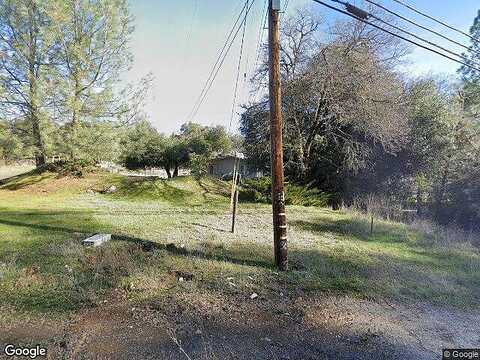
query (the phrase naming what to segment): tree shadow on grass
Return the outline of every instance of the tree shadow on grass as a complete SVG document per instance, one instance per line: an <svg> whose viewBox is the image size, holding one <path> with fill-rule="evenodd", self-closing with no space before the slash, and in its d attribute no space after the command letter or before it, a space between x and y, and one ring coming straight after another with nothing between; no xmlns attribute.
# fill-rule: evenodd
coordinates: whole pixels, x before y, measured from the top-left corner
<svg viewBox="0 0 480 360"><path fill-rule="evenodd" d="M370 231L370 220L365 218L354 218L330 220L324 218L320 218L314 222L310 221L298 220L289 221L289 225L298 229L316 234L332 233L344 237L353 237L359 240L371 242L386 243L400 243L406 241L406 232L400 225L387 223L378 221L374 222L373 234Z"/></svg>
<svg viewBox="0 0 480 360"><path fill-rule="evenodd" d="M365 263L362 258L348 258L325 253L317 250L301 249L292 249L290 253L291 267L292 271L281 276L294 288L300 288L305 291L333 291L343 293L359 294L372 292L369 276L375 271L371 264ZM187 249L172 243L166 244L125 234L114 234L111 235L113 242L126 243L136 246L147 252L158 251L164 251L175 256L184 256L188 258L230 263L237 265L259 268L271 271L275 271L272 252L268 245L237 244L228 248L221 246L210 246L197 249ZM10 220L0 219L0 224L25 227L30 229L52 233L59 232L65 234L81 234L85 236L95 228L95 224L80 226L72 226L76 215L69 212L64 224L58 223L50 225L33 223L18 220ZM39 251L31 248L36 245L32 244L23 250L23 253L27 252L29 261L22 263L23 267L33 264L41 258L35 256Z"/></svg>
<svg viewBox="0 0 480 360"><path fill-rule="evenodd" d="M0 212L0 225L6 228L0 239L0 303L12 306L20 310L44 313L61 313L92 305L92 293L102 294L119 280L114 277L108 280L107 275L115 273L102 255L93 252L85 253L81 247L81 240L92 234L107 228L95 221L88 212L78 211L38 211L27 209L23 211Z"/></svg>
<svg viewBox="0 0 480 360"><path fill-rule="evenodd" d="M11 293L5 296L6 288L0 286L0 296L4 302L27 310L56 312L75 309L89 304L85 295L91 292L100 294L120 284L122 276L118 275L115 266L121 268L123 259L113 266L108 258L108 247L124 244L126 253L136 254L136 249L145 254L163 251L171 255L195 261L195 259L222 262L265 270L271 274L275 271L271 247L267 245L256 245L241 243L222 246L199 247L188 249L169 243L163 243L126 234L115 233L111 227L96 222L88 212L62 211L47 212L28 210L0 214L0 224L21 228L25 239L21 246L16 246L7 240L0 242L0 262L9 263L8 256L14 256L14 262L6 270L10 272ZM319 248L303 248L293 247L290 251L291 267L292 271L265 278L265 287L289 287L292 291L309 292L332 292L372 298L382 298L398 300L398 294L405 294L403 300L413 303L420 301L442 304L454 295L451 288L469 281L471 274L451 273L449 264L440 265L439 272L450 282L448 286L431 285L431 269L427 267L407 268L412 263L385 253L380 259L370 255L330 251ZM81 239L94 232L113 232L111 244L97 249L83 249L79 246ZM13 292L16 282L25 278L25 272L36 268L35 272L45 275L36 286ZM461 286L463 296L470 305L480 293L471 286ZM343 234L341 225L323 224L313 230L309 223L309 231L336 231ZM78 251L64 254L51 251L58 245L77 247ZM71 279L65 269L66 264L78 266L75 279ZM137 271L142 271L146 257L139 255L137 260L133 260ZM100 265L92 260L106 250ZM99 282L96 277L99 271L104 272ZM410 290L413 284L417 290ZM154 261L163 261L161 257ZM27 279L35 279L28 275Z"/></svg>
<svg viewBox="0 0 480 360"><path fill-rule="evenodd" d="M192 223L193 226L197 226L212 230L223 233L231 233L231 231L227 231L227 230L216 227L209 225L207 225L199 223Z"/></svg>
<svg viewBox="0 0 480 360"><path fill-rule="evenodd" d="M213 194L220 195L226 197L228 197L230 194L228 190L228 186L226 186L226 183L216 178L212 177L206 177L208 178L200 179L196 179L196 182L201 189L202 187L204 199L205 198L206 198L208 193L209 194ZM206 180L208 181L201 181L203 180L207 179Z"/></svg>
<svg viewBox="0 0 480 360"><path fill-rule="evenodd" d="M0 180L0 190L5 190L16 191L41 182L44 180L52 178L52 173L44 172L37 170L32 170L32 171L12 177Z"/></svg>

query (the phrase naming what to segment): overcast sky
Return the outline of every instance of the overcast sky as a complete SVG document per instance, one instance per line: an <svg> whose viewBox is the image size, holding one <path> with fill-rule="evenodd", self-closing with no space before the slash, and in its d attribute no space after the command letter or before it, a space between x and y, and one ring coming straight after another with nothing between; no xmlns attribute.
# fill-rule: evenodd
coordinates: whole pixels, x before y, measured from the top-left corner
<svg viewBox="0 0 480 360"><path fill-rule="evenodd" d="M188 120L188 116L199 94L236 15L246 0L135 0L130 3L136 22L136 29L132 45L132 49L135 56L134 66L127 76L128 81L134 81L151 72L155 75L155 84L150 96L146 110L148 118L160 131L168 133L178 130L181 124ZM193 120L206 125L223 125L228 127L230 122L238 56L240 49L240 39L237 39L205 102ZM422 10L426 10L431 15L467 32L480 6L479 0L402 0ZM253 69L258 36L262 22L264 3L268 0L256 0L248 22L239 88L238 105L247 102L249 93L249 83L243 78L245 73L249 74ZM406 70L413 75L419 75L431 72L454 75L459 65L423 50L417 48L410 57L410 64ZM390 0L376 0L385 6L468 45L468 38L444 28L414 13ZM314 3L310 0L290 0L287 11L287 16L299 8L309 7L323 15L325 23L333 23L338 16L343 16ZM419 30L421 35L458 52L463 49ZM364 0L350 0L359 7L366 7ZM238 129L238 114L233 120L232 131ZM237 106L234 113L237 114L241 109ZM287 1L282 0L282 7ZM330 0L323 0L334 5Z"/></svg>

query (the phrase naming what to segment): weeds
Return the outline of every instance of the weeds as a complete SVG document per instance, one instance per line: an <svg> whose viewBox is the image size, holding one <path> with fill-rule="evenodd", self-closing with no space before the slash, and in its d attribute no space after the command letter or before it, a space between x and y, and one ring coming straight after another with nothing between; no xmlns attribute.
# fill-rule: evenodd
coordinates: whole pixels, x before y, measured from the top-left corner
<svg viewBox="0 0 480 360"><path fill-rule="evenodd" d="M40 193L6 190L0 190L3 210L0 214L0 300L4 305L23 311L50 313L64 313L96 305L115 288L122 288L134 300L163 297L173 292L210 293L248 298L253 291L262 296L276 296L279 292L321 294L333 292L363 297L414 302L423 301L437 304L476 307L480 286L480 253L466 242L459 245L453 232L444 234L426 224L415 223L411 226L375 218L374 231L370 232L370 216L347 209L340 211L292 206L287 209L289 221L291 272L277 274L273 265L270 227L271 215L269 206L256 204L243 205L239 214L238 230L235 235L221 229L229 228L228 204L228 184L206 179L200 184L190 177L166 181L135 181L115 176L97 174L97 186L112 184L120 185L118 193L106 195L84 193L85 185L67 186L47 197ZM93 231L113 233L112 241L101 248L85 248L80 245L80 240ZM189 280L180 282L177 273L194 274ZM198 203L201 210L190 211ZM73 209L80 203L84 209ZM90 177L81 182L94 182ZM27 189L37 186L28 184Z"/></svg>

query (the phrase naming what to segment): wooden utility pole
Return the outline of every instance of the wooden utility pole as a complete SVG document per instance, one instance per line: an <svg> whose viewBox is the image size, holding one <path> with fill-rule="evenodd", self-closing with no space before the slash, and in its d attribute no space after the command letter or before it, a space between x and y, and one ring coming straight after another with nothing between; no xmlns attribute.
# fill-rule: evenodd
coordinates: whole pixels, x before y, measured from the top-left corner
<svg viewBox="0 0 480 360"><path fill-rule="evenodd" d="M287 224L285 209L284 176L283 163L283 134L282 136L283 123L281 107L281 88L280 65L280 33L279 29L280 11L280 0L269 0L269 86L270 108L271 134L271 162L272 184L272 196L274 239L274 247L275 263L280 270L288 270Z"/></svg>
<svg viewBox="0 0 480 360"><path fill-rule="evenodd" d="M238 171L235 178L235 184L233 200L232 217L232 222L231 233L235 233L236 218L237 212L238 202L238 198L239 194L237 185L240 181L241 174Z"/></svg>
<svg viewBox="0 0 480 360"><path fill-rule="evenodd" d="M237 167L237 153L235 152L234 162L233 171L232 181L231 194L231 202L230 207L231 211L233 209L234 197L236 185Z"/></svg>

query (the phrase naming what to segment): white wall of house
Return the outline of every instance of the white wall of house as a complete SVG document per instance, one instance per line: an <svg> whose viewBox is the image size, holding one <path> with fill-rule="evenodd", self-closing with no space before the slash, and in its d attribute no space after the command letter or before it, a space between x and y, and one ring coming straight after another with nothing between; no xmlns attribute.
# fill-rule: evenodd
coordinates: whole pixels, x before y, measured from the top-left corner
<svg viewBox="0 0 480 360"><path fill-rule="evenodd" d="M234 157L227 157L213 160L209 168L209 174L213 176L220 177L233 174L234 165L235 159ZM243 178L254 178L263 176L263 172L254 171L249 168L244 159L238 159L240 166L239 170Z"/></svg>
<svg viewBox="0 0 480 360"><path fill-rule="evenodd" d="M214 160L210 166L209 173L214 176L221 177L229 174L233 174L234 165L235 161L235 158L231 157L226 157L228 158ZM240 169L243 176L242 168L246 167L245 166L243 160L240 160Z"/></svg>

